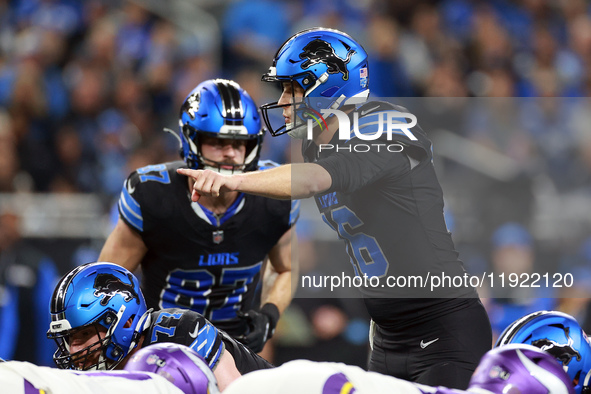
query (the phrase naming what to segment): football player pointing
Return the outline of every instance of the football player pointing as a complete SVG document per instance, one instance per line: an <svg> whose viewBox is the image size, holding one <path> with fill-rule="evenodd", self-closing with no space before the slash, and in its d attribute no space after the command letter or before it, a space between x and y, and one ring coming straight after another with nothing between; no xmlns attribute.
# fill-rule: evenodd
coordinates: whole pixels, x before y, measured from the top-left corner
<svg viewBox="0 0 591 394"><path fill-rule="evenodd" d="M270 162L259 161L263 132L256 104L238 84L230 80L216 79L202 82L187 96L181 108L179 122L180 128L179 139L183 161L147 166L132 173L124 184L119 202L119 221L103 247L98 260L117 263L132 271L142 265L142 286L148 306L156 309L174 307L191 309L203 315L217 326L258 352L272 335L280 315L291 301L291 258L292 227L297 219L297 202L279 201L246 195L237 191L215 196L206 196L192 203L190 195L194 180L175 173L178 168L207 169L222 175L244 173L275 165ZM262 273L263 262L267 256L277 276L272 281L260 308L254 298L255 289Z"/></svg>
<svg viewBox="0 0 591 394"><path fill-rule="evenodd" d="M211 171L177 170L195 179L192 197L195 202L202 196L216 196L238 191L279 199L314 197L322 217L344 242L356 274L382 279L392 275L417 276L437 275L462 276L465 272L445 223L443 213L443 195L434 169L431 143L420 127L409 124L410 132L379 136L375 143L396 143L405 148L400 152L393 153L384 149L358 153L351 147L379 131L377 119L399 112L402 119L409 111L384 101L367 102L369 70L367 54L361 46L347 34L332 29L316 28L296 33L280 47L264 80L281 84L283 91L278 101L261 107L263 117L272 135L288 134L295 138L304 138L302 152L306 163L281 166L265 171L228 175ZM427 294L419 288L362 288L365 303L372 320L372 352L369 366L370 370L421 383L465 389L481 356L491 347L492 335L488 318L475 290L469 287L440 289L439 293ZM349 124L359 126L351 138L342 139L339 114L349 115ZM271 110L280 111L285 124L279 126L272 124ZM319 119L316 114L331 112L335 115ZM317 124L310 138L307 124ZM319 149L322 144L329 144L340 149Z"/></svg>

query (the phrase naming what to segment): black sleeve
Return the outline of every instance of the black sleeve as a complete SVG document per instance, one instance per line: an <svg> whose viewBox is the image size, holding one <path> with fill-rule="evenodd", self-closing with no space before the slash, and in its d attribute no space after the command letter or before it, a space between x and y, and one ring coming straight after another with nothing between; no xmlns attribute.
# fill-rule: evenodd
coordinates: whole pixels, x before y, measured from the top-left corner
<svg viewBox="0 0 591 394"><path fill-rule="evenodd" d="M316 163L324 168L330 174L332 181L332 185L328 192L336 191L346 193L350 193L372 183L385 176L396 177L406 174L410 169L409 158L402 152L391 152L387 150L387 146L394 143L391 141L382 144L378 147L374 146L367 152L355 152L352 148L350 152L344 149L325 158L318 160ZM344 147L356 145L360 140L350 140ZM375 144L382 143L375 140Z"/></svg>
<svg viewBox="0 0 591 394"><path fill-rule="evenodd" d="M230 352L234 359L236 367L241 374L245 374L256 370L274 368L275 366L248 348L231 337L223 331L219 330L225 347L225 350Z"/></svg>

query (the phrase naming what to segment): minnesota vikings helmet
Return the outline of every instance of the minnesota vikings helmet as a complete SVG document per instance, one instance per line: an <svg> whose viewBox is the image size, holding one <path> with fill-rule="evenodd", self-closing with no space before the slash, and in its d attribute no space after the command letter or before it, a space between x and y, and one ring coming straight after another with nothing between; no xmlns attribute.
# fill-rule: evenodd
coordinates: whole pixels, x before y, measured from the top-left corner
<svg viewBox="0 0 591 394"><path fill-rule="evenodd" d="M53 357L58 367L64 369L98 370L113 369L136 347L141 333L149 324L149 313L138 281L127 269L115 264L103 262L87 264L77 267L65 275L58 283L53 294L50 305L51 321L47 337L56 341L58 348ZM70 341L73 336L83 332L89 335L96 335L97 341L74 353L70 353Z"/></svg>
<svg viewBox="0 0 591 394"><path fill-rule="evenodd" d="M574 389L568 377L554 357L531 345L513 344L490 350L483 356L469 383L468 392L483 392L521 394L574 394Z"/></svg>
<svg viewBox="0 0 591 394"><path fill-rule="evenodd" d="M196 169L208 168L221 172L239 172L256 170L262 144L264 131L262 128L257 106L247 92L240 87L236 82L223 79L206 80L193 89L186 98L181 107L179 116L181 156L189 168ZM242 140L246 141L246 152L244 162L233 165L231 170L222 169L222 164L209 160L205 161L201 151L201 139L205 136L214 137L219 139ZM172 131L165 129L175 135Z"/></svg>
<svg viewBox="0 0 591 394"><path fill-rule="evenodd" d="M205 360L193 350L184 345L173 343L157 343L138 350L125 365L124 370L129 371L138 371L151 372L163 376L181 390L184 394L215 394L219 393L216 378Z"/></svg>
<svg viewBox="0 0 591 394"><path fill-rule="evenodd" d="M517 320L507 327L500 336L495 346L500 347L513 343L529 344L539 348L556 358L568 375L576 393L591 394L590 380L591 376L591 348L588 338L576 320L570 315L555 311L538 311L525 316Z"/></svg>
<svg viewBox="0 0 591 394"><path fill-rule="evenodd" d="M294 137L303 128L307 119L316 115L320 109L337 109L346 104L356 104L365 100L369 96L368 79L368 57L363 47L348 35L338 30L323 28L312 28L297 33L291 37L279 48L267 73L263 75L262 81L280 83L291 83L292 102L283 104L273 102L261 106L263 119L270 133L275 136L287 133ZM280 126L272 121L269 111L273 109L281 109L292 104L296 116L288 123ZM297 104L293 93L296 82L304 91L304 100Z"/></svg>

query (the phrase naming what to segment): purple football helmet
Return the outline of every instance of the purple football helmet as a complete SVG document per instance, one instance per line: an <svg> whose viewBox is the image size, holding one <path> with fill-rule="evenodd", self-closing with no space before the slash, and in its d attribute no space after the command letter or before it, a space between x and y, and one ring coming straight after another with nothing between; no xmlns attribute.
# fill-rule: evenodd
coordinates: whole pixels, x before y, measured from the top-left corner
<svg viewBox="0 0 591 394"><path fill-rule="evenodd" d="M570 379L554 357L534 346L521 344L512 344L492 349L483 356L478 367L471 378L468 391L485 390L494 393L521 394L574 394L575 392Z"/></svg>
<svg viewBox="0 0 591 394"><path fill-rule="evenodd" d="M194 351L186 346L174 343L157 343L138 350L125 365L124 370L129 371L136 371L151 372L163 376L186 394L219 394L216 378L205 360Z"/></svg>

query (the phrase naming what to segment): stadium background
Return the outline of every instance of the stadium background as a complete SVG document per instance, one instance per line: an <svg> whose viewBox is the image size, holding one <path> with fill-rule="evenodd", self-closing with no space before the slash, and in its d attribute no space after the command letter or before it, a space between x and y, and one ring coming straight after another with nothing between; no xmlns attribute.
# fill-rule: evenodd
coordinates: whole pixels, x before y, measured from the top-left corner
<svg viewBox="0 0 591 394"><path fill-rule="evenodd" d="M588 329L587 308L591 287L591 118L588 98L591 87L591 7L584 0L447 0L439 1L333 0L321 1L213 0L127 1L105 0L0 0L0 356L50 364L53 344L43 338L47 328L46 297L56 278L75 265L95 260L117 214L114 206L127 173L141 166L179 158L177 141L162 131L163 127L177 128L178 107L189 91L204 79L219 77L236 79L259 104L275 100L279 92L259 81L280 44L295 31L314 26L334 27L347 32L363 44L370 57L370 87L374 97L414 97L440 119L423 126L435 144L435 163L446 197L446 217L462 259L471 273L492 272L499 260L532 272L573 273L576 286L542 294L523 291L501 301L486 289L481 292L497 331L510 314L547 306L576 315ZM358 300L296 298L280 324L274 343L274 362L301 357L364 365L367 351L367 316ZM298 226L302 271L311 273L326 254L343 253L339 242L316 242L317 226L304 214ZM282 163L294 159L289 139L266 136L262 157ZM481 99L485 109L463 123L451 116L458 105L470 110ZM497 251L505 246L512 250L499 257Z"/></svg>

